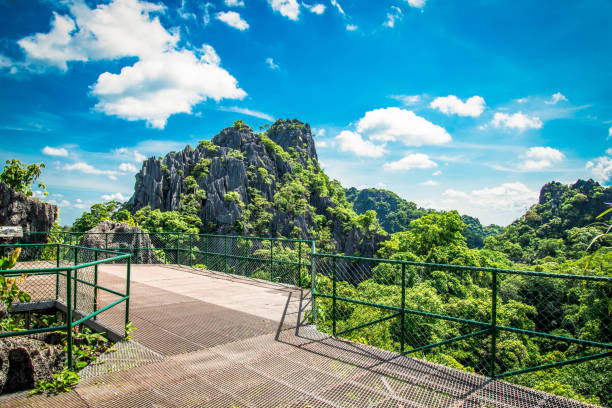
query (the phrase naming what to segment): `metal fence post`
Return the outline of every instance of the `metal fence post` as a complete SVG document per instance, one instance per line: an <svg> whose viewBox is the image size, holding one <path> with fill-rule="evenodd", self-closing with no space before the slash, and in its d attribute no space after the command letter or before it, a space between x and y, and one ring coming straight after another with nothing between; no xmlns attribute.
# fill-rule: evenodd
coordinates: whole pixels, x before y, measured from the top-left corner
<svg viewBox="0 0 612 408"><path fill-rule="evenodd" d="M193 265L193 234L190 234L189 260L189 266L192 267Z"/></svg>
<svg viewBox="0 0 612 408"><path fill-rule="evenodd" d="M332 274L333 284L332 307L332 317L333 331L333 335L336 336L336 332L337 332L336 328L337 322L336 323L337 318L336 299L337 292L336 285L337 287L336 270L336 259L334 256L333 261L333 270Z"/></svg>
<svg viewBox="0 0 612 408"><path fill-rule="evenodd" d="M270 242L270 281L273 281L274 268L273 259L273 243L274 243L271 239Z"/></svg>
<svg viewBox="0 0 612 408"><path fill-rule="evenodd" d="M94 264L94 286L93 307L93 312L97 312L98 298L98 264ZM97 263L98 259L98 251L94 249L94 259ZM96 315L92 318L97 321L97 315Z"/></svg>
<svg viewBox="0 0 612 408"><path fill-rule="evenodd" d="M130 289L131 261L131 257L128 257L127 260L126 283L126 298L127 296L125 307L125 329L124 336L128 336L127 330L127 326L129 322L129 317L130 295Z"/></svg>
<svg viewBox="0 0 612 408"><path fill-rule="evenodd" d="M298 241L298 268L297 281L296 281L300 287L302 286L301 277L301 264L302 266L301 258L302 252L301 243L302 242Z"/></svg>
<svg viewBox="0 0 612 408"><path fill-rule="evenodd" d="M208 270L209 268L208 260L209 244L209 239L208 235L204 235L205 241L205 265Z"/></svg>
<svg viewBox="0 0 612 408"><path fill-rule="evenodd" d="M406 277L405 264L402 264L401 291L401 332L400 341L401 353L404 353L405 343L404 336L405 338L405 297L406 281Z"/></svg>
<svg viewBox="0 0 612 408"><path fill-rule="evenodd" d="M177 233L176 253L176 264L179 265L180 265L180 246L181 232Z"/></svg>
<svg viewBox="0 0 612 408"><path fill-rule="evenodd" d="M132 240L134 251L134 258L136 263L138 263L138 256L140 243L140 239L139 241L138 238L139 233L137 232L132 232Z"/></svg>
<svg viewBox="0 0 612 408"><path fill-rule="evenodd" d="M76 267L78 264L78 247L74 246L74 267L75 265L74 274L74 295L73 293L74 299L74 309L77 309L77 284L78 270ZM68 302L70 302L70 298L68 298Z"/></svg>
<svg viewBox="0 0 612 408"><path fill-rule="evenodd" d="M316 326L316 318L317 314L316 305L316 251L315 242L313 239L311 247L311 296L312 308L311 306L312 323Z"/></svg>
<svg viewBox="0 0 612 408"><path fill-rule="evenodd" d="M228 271L228 261L227 256L228 258L227 238L227 235L225 235L224 238L224 270L227 275Z"/></svg>
<svg viewBox="0 0 612 408"><path fill-rule="evenodd" d="M105 236L105 250L108 250L108 234L106 231Z"/></svg>
<svg viewBox="0 0 612 408"><path fill-rule="evenodd" d="M68 368L70 371L73 367L72 349L73 345L72 332L72 316L71 293L71 269L66 269L66 280L67 284L66 286L67 296L66 307L67 311L66 315L66 324L67 346L67 362Z"/></svg>
<svg viewBox="0 0 612 408"><path fill-rule="evenodd" d="M59 297L59 271L56 271L56 284L55 299L57 300ZM55 254L57 255L56 262L56 267L59 268L60 264L60 246L59 242L56 246L57 253Z"/></svg>
<svg viewBox="0 0 612 408"><path fill-rule="evenodd" d="M491 350L490 373L490 377L495 379L496 348L497 334L496 322L497 318L497 295L498 291L497 276L497 272L495 269L492 273L492 306L491 329Z"/></svg>

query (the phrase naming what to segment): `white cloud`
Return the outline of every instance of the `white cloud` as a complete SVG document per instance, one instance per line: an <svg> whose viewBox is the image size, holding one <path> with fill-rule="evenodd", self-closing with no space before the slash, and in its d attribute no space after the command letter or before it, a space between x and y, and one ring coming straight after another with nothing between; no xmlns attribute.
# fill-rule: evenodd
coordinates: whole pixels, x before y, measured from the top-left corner
<svg viewBox="0 0 612 408"><path fill-rule="evenodd" d="M528 100L528 98L526 97L521 97L523 98L519 98L515 100L518 103L522 103L520 104L527 102Z"/></svg>
<svg viewBox="0 0 612 408"><path fill-rule="evenodd" d="M403 15L403 14L400 8L396 6L391 6L391 10L387 14L387 20L383 23L383 27L384 26L392 28L395 26L396 21L402 20L401 19Z"/></svg>
<svg viewBox="0 0 612 408"><path fill-rule="evenodd" d="M99 76L98 80L92 89L92 94L101 100L95 105L96 109L109 115L114 115L129 120L146 120L149 125L156 128L164 128L169 116L178 113L190 113L193 106L209 98L218 101L222 99L242 99L247 95L242 89L238 88L236 79L218 65L210 63L212 57L205 55L199 58L191 52L183 50L168 52L155 59L142 60L130 67L124 67L119 74L105 73Z"/></svg>
<svg viewBox="0 0 612 408"><path fill-rule="evenodd" d="M343 9L340 4L339 4L337 0L330 0L330 3L343 15L345 15L345 13Z"/></svg>
<svg viewBox="0 0 612 408"><path fill-rule="evenodd" d="M514 129L518 129L521 131L528 129L540 129L543 125L542 121L536 116L531 117L520 112L513 114L509 114L497 112L491 122L496 128L505 127Z"/></svg>
<svg viewBox="0 0 612 408"><path fill-rule="evenodd" d="M228 11L226 12L220 12L216 14L216 19L223 22L229 26L237 29L243 31L249 28L249 24L241 17L239 13L232 11Z"/></svg>
<svg viewBox="0 0 612 408"><path fill-rule="evenodd" d="M347 24L346 26L346 30L349 31L355 31L359 28L357 27L359 26L351 24Z"/></svg>
<svg viewBox="0 0 612 408"><path fill-rule="evenodd" d="M442 144L451 141L451 136L447 133L445 129L428 121L411 111L395 107L377 109L367 112L363 118L359 120L357 127L358 132L366 134L373 140L388 141L400 141L408 146L416 146Z"/></svg>
<svg viewBox="0 0 612 408"><path fill-rule="evenodd" d="M608 130L608 138L611 138L612 136L612 125Z"/></svg>
<svg viewBox="0 0 612 408"><path fill-rule="evenodd" d="M138 171L136 167L133 164L129 163L121 163L119 166L119 170L123 172L135 173Z"/></svg>
<svg viewBox="0 0 612 408"><path fill-rule="evenodd" d="M562 94L563 93L557 92L550 97L552 98L548 101L545 101L546 104L556 104L561 101L568 101L567 97Z"/></svg>
<svg viewBox="0 0 612 408"><path fill-rule="evenodd" d="M64 170L72 171L74 170L82 172L86 174L99 175L104 175L108 176L111 180L116 180L117 171L109 170L104 170L98 169L84 162L77 162L77 163L65 165Z"/></svg>
<svg viewBox="0 0 612 408"><path fill-rule="evenodd" d="M477 117L481 115L485 108L485 99L476 95L469 98L464 102L454 95L450 95L445 97L438 97L433 100L430 105L431 108L436 109L446 114L456 114L460 116L464 116Z"/></svg>
<svg viewBox="0 0 612 408"><path fill-rule="evenodd" d="M346 130L343 130L336 138L339 144L340 151L347 152L351 152L359 156L362 156L376 158L383 156L385 152L384 145L382 146L375 145L369 141L365 141L360 134Z"/></svg>
<svg viewBox="0 0 612 408"><path fill-rule="evenodd" d="M244 7L245 4L244 1L240 0L224 0L225 5L228 7Z"/></svg>
<svg viewBox="0 0 612 408"><path fill-rule="evenodd" d="M389 97L398 101L402 103L404 106L414 105L421 101L421 96L419 95L390 95Z"/></svg>
<svg viewBox="0 0 612 408"><path fill-rule="evenodd" d="M299 19L300 7L296 0L268 0L269 4L274 11L279 12L282 16L286 17L291 20L296 21Z"/></svg>
<svg viewBox="0 0 612 408"><path fill-rule="evenodd" d="M127 201L128 197L120 193L115 193L111 194L106 194L101 196L102 199L109 201L114 200L122 202Z"/></svg>
<svg viewBox="0 0 612 408"><path fill-rule="evenodd" d="M238 87L236 79L219 66L220 60L209 45L195 51L176 48L181 38L178 30L166 30L161 24L157 14L165 12L165 7L143 1L133 0L116 0L90 9L83 0L76 0L67 4L70 15L62 16L55 12L49 33L39 33L21 39L18 43L25 51L25 65L34 71L51 66L66 70L70 61L112 60L128 57L137 57L138 61L131 66L124 66L119 74L106 72L101 74L91 88L91 94L99 99L95 107L98 111L130 120L146 120L152 127L163 128L169 116L178 113L191 113L192 106L207 99L243 99L247 94Z"/></svg>
<svg viewBox="0 0 612 408"><path fill-rule="evenodd" d="M433 173L431 174L434 176L438 176L442 174L443 173L439 170L438 170Z"/></svg>
<svg viewBox="0 0 612 408"><path fill-rule="evenodd" d="M519 168L528 171L536 171L551 167L555 163L559 162L564 159L565 155L558 150L550 147L533 147L528 149L524 156L526 160L519 164Z"/></svg>
<svg viewBox="0 0 612 408"><path fill-rule="evenodd" d="M227 111L241 113L247 115L263 119L270 121L274 121L274 117L266 113L246 108L234 107L223 107L218 110Z"/></svg>
<svg viewBox="0 0 612 408"><path fill-rule="evenodd" d="M324 12L326 8L326 6L322 4L306 5L308 4L303 3L301 4L311 12L315 14L322 15Z"/></svg>
<svg viewBox="0 0 612 408"><path fill-rule="evenodd" d="M389 186L388 185L382 182L378 182L376 185L377 188L385 189Z"/></svg>
<svg viewBox="0 0 612 408"><path fill-rule="evenodd" d="M324 148L328 147L328 142L325 140L319 140L315 141L315 146L319 148Z"/></svg>
<svg viewBox="0 0 612 408"><path fill-rule="evenodd" d="M267 57L265 61L269 68L273 70L279 70L280 68L280 67L271 57Z"/></svg>
<svg viewBox="0 0 612 408"><path fill-rule="evenodd" d="M594 177L599 181L603 183L608 183L612 177L612 158L604 156L595 159L586 163L586 169L590 169Z"/></svg>
<svg viewBox="0 0 612 408"><path fill-rule="evenodd" d="M315 127L311 128L311 132L313 136L318 136L322 137L325 136L326 132L326 129L324 128L313 128Z"/></svg>
<svg viewBox="0 0 612 408"><path fill-rule="evenodd" d="M54 148L49 146L45 146L42 150L42 153L46 155L60 157L67 157L69 153L68 152L65 148Z"/></svg>
<svg viewBox="0 0 612 408"><path fill-rule="evenodd" d="M612 148L609 148L606 150L606 154L611 155L612 157Z"/></svg>
<svg viewBox="0 0 612 408"><path fill-rule="evenodd" d="M409 170L415 168L423 169L428 168L436 167L438 165L430 159L428 155L419 153L414 154L409 154L397 161L393 162L385 163L383 167L385 171L392 171Z"/></svg>
<svg viewBox="0 0 612 408"><path fill-rule="evenodd" d="M424 182L419 183L420 185L427 186L435 186L439 184L439 183L433 180L429 180Z"/></svg>
<svg viewBox="0 0 612 408"><path fill-rule="evenodd" d="M522 183L518 182L512 183L505 183L498 186L477 190L473 190L469 193L452 189L447 189L443 195L452 200L458 200L461 202L467 202L475 206L488 208L491 211L496 211L511 212L522 211L526 209L538 199L538 192L531 190Z"/></svg>
<svg viewBox="0 0 612 408"><path fill-rule="evenodd" d="M129 160L137 162L141 162L146 160L146 156L142 154L136 150L132 150L126 147L120 147L122 148L113 149L112 154L116 159L123 160Z"/></svg>
<svg viewBox="0 0 612 408"><path fill-rule="evenodd" d="M418 8L422 8L425 6L426 2L426 0L405 0L411 7Z"/></svg>

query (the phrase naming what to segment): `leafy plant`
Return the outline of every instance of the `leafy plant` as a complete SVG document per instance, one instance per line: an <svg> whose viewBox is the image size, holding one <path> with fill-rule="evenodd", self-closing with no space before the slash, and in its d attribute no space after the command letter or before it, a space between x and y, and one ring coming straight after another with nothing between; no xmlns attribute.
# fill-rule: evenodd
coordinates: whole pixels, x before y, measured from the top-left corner
<svg viewBox="0 0 612 408"><path fill-rule="evenodd" d="M135 331L136 328L135 327L130 320L128 322L125 327L125 331L124 340L127 341L131 340L132 338L131 334Z"/></svg>
<svg viewBox="0 0 612 408"><path fill-rule="evenodd" d="M49 382L40 379L37 383L36 388L30 391L30 395L45 393L56 394L60 392L66 392L71 390L80 380L79 374L76 372L65 368L61 371L53 374L53 380Z"/></svg>
<svg viewBox="0 0 612 408"><path fill-rule="evenodd" d="M4 170L0 175L0 181L4 182L15 191L24 193L28 197L33 196L32 185L40 176L42 172L42 169L46 167L44 163L36 164L29 164L23 163L15 159L7 160ZM45 183L39 182L37 186L44 191L44 195L47 195Z"/></svg>
<svg viewBox="0 0 612 408"><path fill-rule="evenodd" d="M20 289L19 285L25 281L27 277L27 274L22 274L21 277L9 278L0 273L0 300L6 305L7 311L11 308L13 301L17 299L21 302L28 302L31 298L30 294ZM16 248L10 255L0 258L0 270L8 270L14 267L21 252L21 248Z"/></svg>

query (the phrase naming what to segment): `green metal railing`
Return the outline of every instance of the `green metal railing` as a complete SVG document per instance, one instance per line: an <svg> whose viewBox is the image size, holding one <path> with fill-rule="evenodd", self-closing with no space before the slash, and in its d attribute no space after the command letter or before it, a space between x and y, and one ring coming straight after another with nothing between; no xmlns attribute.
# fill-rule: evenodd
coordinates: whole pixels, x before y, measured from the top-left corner
<svg viewBox="0 0 612 408"><path fill-rule="evenodd" d="M0 253L5 254L17 247L22 249L20 260L14 269L0 271L0 275L7 277L20 277L25 273L29 278L19 286L29 292L32 297L31 302L55 300L66 308L65 324L56 326L6 332L0 332L0 338L61 331L66 332L67 348L67 366L73 369L73 329L91 319L96 320L100 314L124 302L125 306L124 322L126 327L129 321L129 312L131 255L111 250L95 249L71 245L55 243L56 244L8 244L0 245ZM126 262L126 285L124 293L100 285L98 278L98 264ZM98 304L98 291L106 292L119 298L101 308ZM76 313L83 315L78 320L73 319ZM86 275L91 268L93 275L88 279ZM85 288L92 288L91 297ZM50 258L49 254L55 254L54 259L41 259ZM79 303L79 294L83 300Z"/></svg>
<svg viewBox="0 0 612 408"><path fill-rule="evenodd" d="M398 333L399 353L403 355L426 352L459 343L464 351L490 342L488 355L484 355L484 361L468 366L493 378L502 378L612 356L612 331L607 303L612 292L612 277L565 274L426 263L314 253L313 267L313 315L318 317L319 327L335 335L359 339L361 335L353 333L397 318ZM558 303L551 297L523 304L519 303L532 300L525 291L537 291L539 284L545 293L547 286L568 289L573 286L581 287L584 293L596 291L599 295L601 303L589 311L593 320L599 323L599 340L577 333L557 334L533 327L519 327L519 320L512 316L511 309L529 309L534 315L531 320L524 318L520 323L529 324L547 319L555 312L545 302ZM582 355L549 363L511 369L503 369L498 353L500 337L510 335L525 342L532 338L537 338L577 345ZM460 296L448 297L438 311L428 310L427 299L412 299L408 306L407 293L421 291L433 297L439 297L436 279L442 277L437 271L443 271L447 278L462 278L471 285L473 293L490 298L480 306L486 307L489 317L486 321L462 312L448 313L454 308L445 306L461 304L467 300ZM412 333L406 329L406 320L408 316L425 326L444 322L455 330L447 330L447 338L419 336L420 326L412 325ZM377 302L367 299L377 289L386 302ZM354 317L356 308L364 309L360 319ZM340 284L350 296L338 292ZM500 322L500 307L505 310L501 315L506 322ZM318 308L330 309L322 313ZM391 314L378 317L382 312ZM379 274L381 270L392 274ZM374 320L367 317L376 314ZM545 320L538 325L545 326Z"/></svg>
<svg viewBox="0 0 612 408"><path fill-rule="evenodd" d="M133 263L172 263L306 287L311 286L312 302L311 321L332 335L345 337L396 351L403 355L415 354L436 359L439 353L449 356L465 368L495 378L503 378L612 356L612 325L607 303L612 295L612 277L527 271L414 262L317 253L314 241L206 234L140 233L93 233L101 236L97 243L104 242L105 249L130 252ZM562 345L563 357L550 361L507 361L510 347L546 349L546 341ZM62 242L80 243L82 234L61 234ZM587 316L598 324L596 328L581 323ZM384 327L390 339L385 339L375 328Z"/></svg>
<svg viewBox="0 0 612 408"><path fill-rule="evenodd" d="M101 232L99 233L88 233L88 239L95 239L97 245L107 250L131 253L131 264L150 264L154 263L177 264L193 267L197 266L212 270L282 283L296 285L300 284L300 273L304 274L310 270L312 241L296 239L266 238L229 235L193 234L174 232L157 232L153 233L139 232ZM71 245L81 245L84 233L62 232L55 235L55 241ZM24 233L24 241L42 241L49 234L45 233Z"/></svg>

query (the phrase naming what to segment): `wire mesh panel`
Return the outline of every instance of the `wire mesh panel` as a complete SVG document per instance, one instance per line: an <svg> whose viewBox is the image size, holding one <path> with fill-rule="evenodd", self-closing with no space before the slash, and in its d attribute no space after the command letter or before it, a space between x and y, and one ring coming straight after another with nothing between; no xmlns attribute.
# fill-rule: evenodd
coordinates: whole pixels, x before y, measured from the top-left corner
<svg viewBox="0 0 612 408"><path fill-rule="evenodd" d="M610 306L612 278L530 272L349 257L315 253L314 269L315 319L319 330L385 349L412 355L456 368L497 378L505 378L534 387L543 375L534 373L542 369L556 369L561 377L565 369L568 377L581 371L584 377L576 383L587 381L590 376L582 369L565 366L587 360L591 366L610 374L612 349ZM609 380L600 379L603 384L609 384Z"/></svg>

